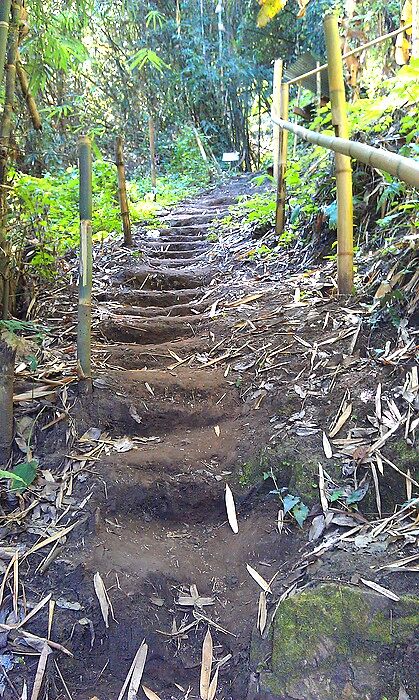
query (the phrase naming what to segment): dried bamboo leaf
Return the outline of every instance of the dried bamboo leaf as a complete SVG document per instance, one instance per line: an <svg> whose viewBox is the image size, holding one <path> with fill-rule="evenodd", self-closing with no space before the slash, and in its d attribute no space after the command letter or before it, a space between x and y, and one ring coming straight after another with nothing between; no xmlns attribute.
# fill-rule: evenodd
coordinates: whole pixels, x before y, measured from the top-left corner
<svg viewBox="0 0 419 700"><path fill-rule="evenodd" d="M213 654L213 642L209 627L205 636L202 648L201 670L200 677L200 694L201 700L208 700L210 686L210 682Z"/></svg>
<svg viewBox="0 0 419 700"><path fill-rule="evenodd" d="M135 655L129 670L127 674L122 687L119 695L117 700L122 700L123 697L130 681L134 670L136 668L137 662L139 657L142 652L143 645L146 643L144 639L140 646Z"/></svg>
<svg viewBox="0 0 419 700"><path fill-rule="evenodd" d="M405 478L406 484L406 489L407 499L409 502L412 498L412 486L411 473L409 468L408 467L406 474L406 480Z"/></svg>
<svg viewBox="0 0 419 700"><path fill-rule="evenodd" d="M17 629L23 626L42 609L47 602L49 602L52 596L52 592L43 599L25 616L23 620L16 625L16 629Z"/></svg>
<svg viewBox="0 0 419 700"><path fill-rule="evenodd" d="M283 509L279 509L277 519L277 525L278 533L281 534L284 526L284 513Z"/></svg>
<svg viewBox="0 0 419 700"><path fill-rule="evenodd" d="M97 597L99 601L102 615L106 628L109 628L109 610L110 608L107 595L105 586L99 572L96 572L94 576L94 586Z"/></svg>
<svg viewBox="0 0 419 700"><path fill-rule="evenodd" d="M32 554L39 550L60 539L68 534L78 523L78 520L76 522L60 531L36 544L29 550L25 554L22 558L22 561Z"/></svg>
<svg viewBox="0 0 419 700"><path fill-rule="evenodd" d="M220 437L220 429L219 425L215 425L217 426L214 426L214 431L217 437Z"/></svg>
<svg viewBox="0 0 419 700"><path fill-rule="evenodd" d="M235 503L233 494L228 484L226 484L225 495L225 501L227 513L228 520L232 530L236 535L239 531Z"/></svg>
<svg viewBox="0 0 419 700"><path fill-rule="evenodd" d="M382 517L381 501L381 497L379 487L379 482L378 477L377 470L374 464L372 462L371 467L373 478L375 490L375 495L378 514L379 514L380 518Z"/></svg>
<svg viewBox="0 0 419 700"><path fill-rule="evenodd" d="M323 447L325 455L327 459L331 459L333 455L333 453L331 445L329 441L325 432L323 430Z"/></svg>
<svg viewBox="0 0 419 700"><path fill-rule="evenodd" d="M138 692L143 674L147 656L148 650L148 645L144 642L143 642L136 657L136 662L133 669L131 678L128 690L128 700L135 700Z"/></svg>
<svg viewBox="0 0 419 700"><path fill-rule="evenodd" d="M380 382L377 387L375 398L375 413L378 420L379 421L381 421L382 415L381 395L382 391L382 386Z"/></svg>
<svg viewBox="0 0 419 700"><path fill-rule="evenodd" d="M329 438L332 438L338 433L349 418L352 412L352 403L348 403L340 415L333 429L329 433Z"/></svg>
<svg viewBox="0 0 419 700"><path fill-rule="evenodd" d="M261 635L262 635L266 626L267 618L267 606L266 593L263 591L261 591L259 596L258 617L258 628Z"/></svg>
<svg viewBox="0 0 419 700"><path fill-rule="evenodd" d="M219 667L217 667L211 682L210 685L208 692L208 700L214 700L217 691L218 679L219 671Z"/></svg>
<svg viewBox="0 0 419 700"><path fill-rule="evenodd" d="M324 513L327 513L328 509L328 501L325 492L325 483L323 467L319 461L318 465L319 473L319 489L320 499L322 507Z"/></svg>
<svg viewBox="0 0 419 700"><path fill-rule="evenodd" d="M39 659L35 677L33 689L32 688L31 700L37 700L39 696L46 668L49 653L51 651L47 643L45 643L42 649L42 651Z"/></svg>
<svg viewBox="0 0 419 700"><path fill-rule="evenodd" d="M399 596L398 596L390 590L372 581L362 578L359 579L368 587L388 598L396 602L400 600Z"/></svg>
<svg viewBox="0 0 419 700"><path fill-rule="evenodd" d="M270 584L253 568L250 565L246 564L247 571L256 582L262 589L265 593L267 592L271 593L271 591Z"/></svg>
<svg viewBox="0 0 419 700"><path fill-rule="evenodd" d="M160 700L160 697L153 691L147 687L143 685L142 684L142 689L145 695L148 699L149 700Z"/></svg>

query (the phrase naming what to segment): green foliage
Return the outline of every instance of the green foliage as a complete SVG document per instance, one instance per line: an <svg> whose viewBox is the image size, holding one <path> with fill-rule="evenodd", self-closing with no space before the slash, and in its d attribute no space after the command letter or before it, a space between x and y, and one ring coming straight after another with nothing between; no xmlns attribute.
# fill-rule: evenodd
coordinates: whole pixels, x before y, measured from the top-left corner
<svg viewBox="0 0 419 700"><path fill-rule="evenodd" d="M12 471L0 470L0 479L8 479L10 483L10 490L16 492L22 492L32 484L36 477L38 465L38 460L32 460L27 462L23 462L15 466Z"/></svg>

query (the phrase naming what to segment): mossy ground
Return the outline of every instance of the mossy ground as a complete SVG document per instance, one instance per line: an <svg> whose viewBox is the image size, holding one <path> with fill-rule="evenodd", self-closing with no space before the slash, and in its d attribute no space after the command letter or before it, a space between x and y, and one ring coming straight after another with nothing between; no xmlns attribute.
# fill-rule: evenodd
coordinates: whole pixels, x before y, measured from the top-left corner
<svg viewBox="0 0 419 700"><path fill-rule="evenodd" d="M265 686L282 698L291 684L305 683L310 674L319 674L324 678L329 678L333 687L335 673L343 664L357 669L363 684L382 666L384 658L397 646L407 642L419 626L419 601L411 596L404 596L399 603L394 603L381 596L349 587L329 584L302 593L285 601L280 607L275 620L272 647L271 674L263 674ZM381 693L389 691L387 687L381 687Z"/></svg>

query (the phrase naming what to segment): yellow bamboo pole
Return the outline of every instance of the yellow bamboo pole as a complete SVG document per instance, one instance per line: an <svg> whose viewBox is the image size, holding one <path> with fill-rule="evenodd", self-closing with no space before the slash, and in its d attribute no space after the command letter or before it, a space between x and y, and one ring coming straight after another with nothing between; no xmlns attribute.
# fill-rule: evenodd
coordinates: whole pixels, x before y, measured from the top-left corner
<svg viewBox="0 0 419 700"><path fill-rule="evenodd" d="M419 0L412 0L412 38L411 59L419 59Z"/></svg>
<svg viewBox="0 0 419 700"><path fill-rule="evenodd" d="M282 75L283 69L283 63L282 59L277 59L274 64L273 87L271 116L272 114L272 119L281 116L280 108ZM280 129L274 122L273 131L273 176L276 183L278 182L279 164L280 133Z"/></svg>
<svg viewBox="0 0 419 700"><path fill-rule="evenodd" d="M79 289L77 339L77 349L79 384L79 390L83 393L90 393L92 389L91 362L91 308L92 286L92 168L91 141L89 137L82 136L79 140L78 147L79 169L79 204L80 226Z"/></svg>
<svg viewBox="0 0 419 700"><path fill-rule="evenodd" d="M275 231L278 236L283 235L285 224L286 188L286 175L287 163L288 141L288 131L280 128L279 153L279 164L278 171L277 192L276 215ZM280 107L281 119L288 121L289 107L289 87L285 82L281 86L281 105Z"/></svg>
<svg viewBox="0 0 419 700"><path fill-rule="evenodd" d="M353 289L353 207L352 184L352 172L350 158L340 153L335 153L335 162L338 217L337 232L337 252L338 284L339 294L350 294ZM324 24L328 63L329 90L331 103L332 121L336 136L347 139L349 135L349 130L347 116L342 56L337 15L329 14L324 19Z"/></svg>
<svg viewBox="0 0 419 700"><path fill-rule="evenodd" d="M115 154L118 179L118 193L124 237L124 243L127 247L132 245L132 235L129 209L126 186L125 169L123 155L123 141L122 136L117 136L115 143Z"/></svg>

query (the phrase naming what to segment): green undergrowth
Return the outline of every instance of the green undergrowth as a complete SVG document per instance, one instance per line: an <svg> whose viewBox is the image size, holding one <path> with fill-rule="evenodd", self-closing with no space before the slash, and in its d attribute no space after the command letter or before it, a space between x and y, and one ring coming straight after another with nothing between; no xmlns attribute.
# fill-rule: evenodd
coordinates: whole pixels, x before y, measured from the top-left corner
<svg viewBox="0 0 419 700"><path fill-rule="evenodd" d="M17 172L11 173L14 184L12 195L14 199L14 210L18 212L19 225L15 228L12 221L10 227L12 242L16 250L22 249L25 241L30 240L32 251L28 259L28 266L38 274L45 277L53 276L57 270L57 262L67 250L76 248L79 243L79 222L78 209L79 187L78 168L73 166L64 170L47 173L41 178ZM191 131L186 128L172 143L166 154L167 162L157 180L156 201L153 201L150 177L140 173L127 181L127 192L132 223L157 226L162 208L175 204L195 194L209 182L210 174L209 166L203 160ZM104 160L96 160L93 164L93 209L92 232L94 241L101 242L112 236L121 236L122 229L118 198L117 172L115 164Z"/></svg>

